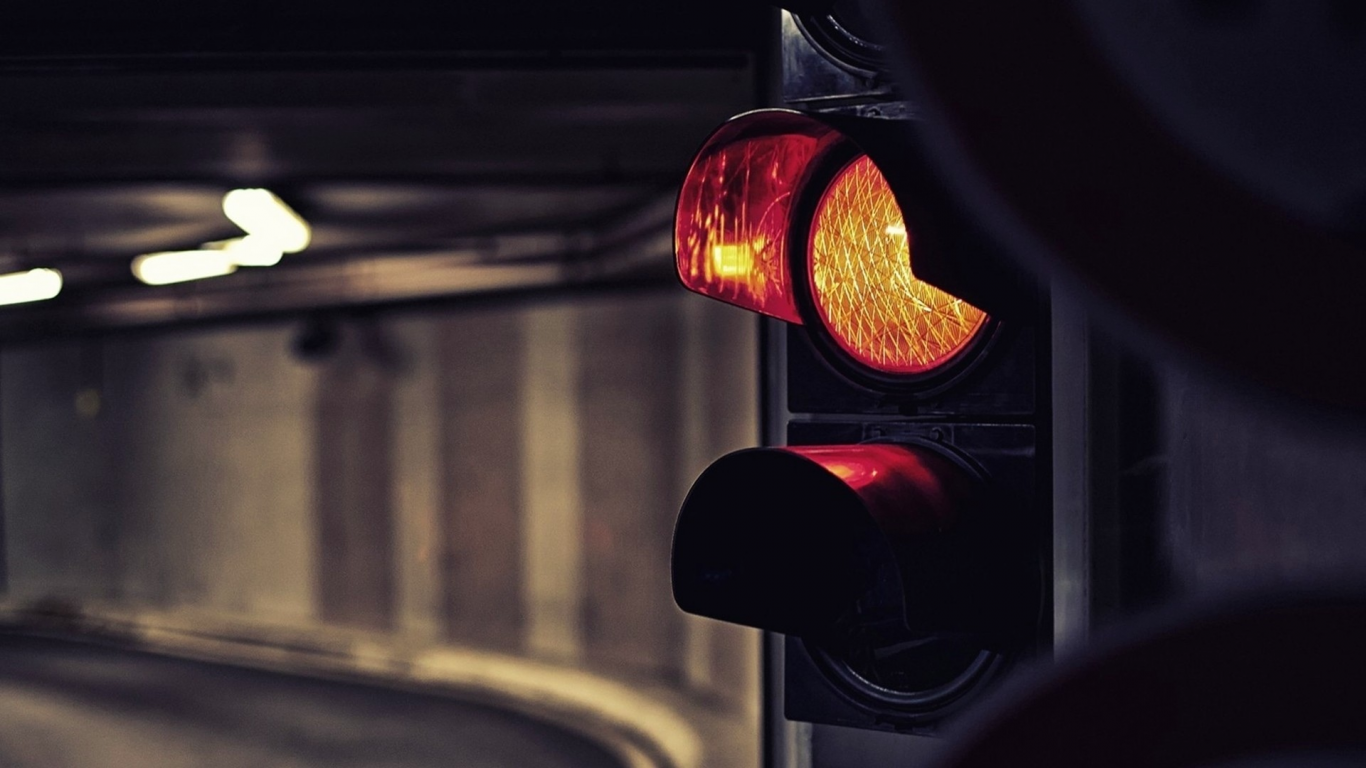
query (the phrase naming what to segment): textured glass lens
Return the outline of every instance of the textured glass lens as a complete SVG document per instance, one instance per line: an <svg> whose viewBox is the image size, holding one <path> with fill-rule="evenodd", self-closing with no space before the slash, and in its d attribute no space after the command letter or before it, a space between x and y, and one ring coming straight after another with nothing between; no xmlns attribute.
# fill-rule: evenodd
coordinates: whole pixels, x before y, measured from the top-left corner
<svg viewBox="0 0 1366 768"><path fill-rule="evenodd" d="M842 349L858 361L878 371L893 374L918 374L935 370L956 358L984 327L987 317L983 311L918 279L912 274L913 242L893 193L880 171L866 155L845 166L828 187L819 204L812 225L809 257L810 285L821 320Z"/></svg>

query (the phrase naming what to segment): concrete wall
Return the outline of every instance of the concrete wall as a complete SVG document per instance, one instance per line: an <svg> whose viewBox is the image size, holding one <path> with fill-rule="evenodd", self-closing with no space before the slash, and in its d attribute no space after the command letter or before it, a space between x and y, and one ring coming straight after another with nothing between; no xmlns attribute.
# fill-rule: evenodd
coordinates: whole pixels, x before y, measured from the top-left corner
<svg viewBox="0 0 1366 768"><path fill-rule="evenodd" d="M571 663L704 693L729 707L752 707L757 683L757 638L747 632L685 617L674 608L668 591L667 558L673 517L690 481L713 457L756 442L756 325L752 316L674 290L585 300L385 314L346 321L334 355L303 361L291 352L298 324L171 332L9 349L0 358L0 431L8 592L15 600L109 600L162 609L191 608L264 620L311 622L381 631L409 641L472 645Z"/></svg>

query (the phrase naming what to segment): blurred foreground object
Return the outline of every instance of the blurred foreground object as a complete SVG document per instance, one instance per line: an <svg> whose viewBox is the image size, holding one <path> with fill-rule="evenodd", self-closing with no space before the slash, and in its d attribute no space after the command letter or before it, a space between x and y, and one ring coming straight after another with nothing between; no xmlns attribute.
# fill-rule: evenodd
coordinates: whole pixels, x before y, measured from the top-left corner
<svg viewBox="0 0 1366 768"><path fill-rule="evenodd" d="M1366 595L1358 589L1261 598L1166 618L1096 646L998 700L994 709L958 730L957 748L943 765L964 768L1025 764L1068 768L1072 766L1173 766L1315 764L1314 758L1332 757L1356 765L1366 751L1366 737L1359 720L1366 707L1366 669L1359 652L1366 643Z"/></svg>
<svg viewBox="0 0 1366 768"><path fill-rule="evenodd" d="M1366 270L1361 211L1366 192L1366 103L1359 96L1366 84L1363 16L1344 3L1093 2L1047 1L1023 4L868 2L865 11L888 22L885 42L893 72L927 122L922 132L942 176L986 228L1021 260L1082 280L1101 306L1216 367L1312 403L1360 411L1366 404L1366 359L1345 352L1342 344L1366 334L1366 306L1358 295Z"/></svg>

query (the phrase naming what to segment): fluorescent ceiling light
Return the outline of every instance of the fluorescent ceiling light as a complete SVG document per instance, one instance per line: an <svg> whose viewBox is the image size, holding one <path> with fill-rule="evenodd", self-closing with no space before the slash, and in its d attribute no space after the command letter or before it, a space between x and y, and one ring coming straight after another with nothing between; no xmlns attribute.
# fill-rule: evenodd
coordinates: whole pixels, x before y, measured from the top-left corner
<svg viewBox="0 0 1366 768"><path fill-rule="evenodd" d="M132 263L132 272L141 281L150 285L161 285L215 277L231 274L238 268L230 254L220 250L201 250L152 253L136 257Z"/></svg>
<svg viewBox="0 0 1366 768"><path fill-rule="evenodd" d="M226 217L251 236L272 244L285 253L296 253L306 249L311 238L311 230L307 222L277 196L267 189L235 189L226 193L221 203Z"/></svg>
<svg viewBox="0 0 1366 768"><path fill-rule="evenodd" d="M221 251L238 266L251 267L268 267L276 265L282 260L283 252L280 247L255 235L249 235L245 237L206 243L203 249Z"/></svg>
<svg viewBox="0 0 1366 768"><path fill-rule="evenodd" d="M59 294L63 286L63 279L61 273L55 269L40 268L27 271L0 275L0 305L7 305L52 299Z"/></svg>

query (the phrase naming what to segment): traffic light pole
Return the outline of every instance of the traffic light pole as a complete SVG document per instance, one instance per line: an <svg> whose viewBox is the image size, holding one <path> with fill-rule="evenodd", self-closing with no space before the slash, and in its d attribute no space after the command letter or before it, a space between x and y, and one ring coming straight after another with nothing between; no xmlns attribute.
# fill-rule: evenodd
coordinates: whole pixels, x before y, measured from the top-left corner
<svg viewBox="0 0 1366 768"><path fill-rule="evenodd" d="M762 731L763 746L761 757L763 768L811 768L812 728L810 724L790 721L784 716L785 638L780 634L765 631L762 636L763 648L762 671ZM787 396L786 323L759 315L755 320L759 324L760 406L762 445L779 446L786 444L786 428L788 419Z"/></svg>

